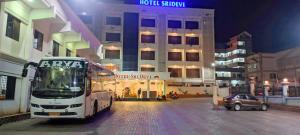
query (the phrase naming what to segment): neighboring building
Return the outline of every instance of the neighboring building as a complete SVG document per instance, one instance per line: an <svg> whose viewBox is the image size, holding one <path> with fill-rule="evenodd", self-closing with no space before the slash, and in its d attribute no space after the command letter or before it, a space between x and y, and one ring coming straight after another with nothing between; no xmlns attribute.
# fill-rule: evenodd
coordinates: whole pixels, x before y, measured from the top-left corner
<svg viewBox="0 0 300 135"><path fill-rule="evenodd" d="M232 37L228 43L222 45L218 45L219 47L216 51L215 55L216 73L216 79L219 86L233 86L246 84L245 67L245 58L253 53L252 48L252 35L247 32L242 32L236 36Z"/></svg>
<svg viewBox="0 0 300 135"><path fill-rule="evenodd" d="M256 79L257 86L262 86L263 81L268 81L273 85L282 82L283 79L286 78L291 82L291 85L295 86L293 85L299 86L300 80L300 47L296 48L294 48L274 53L260 53L252 55L248 57L247 58L247 76L248 78L253 77Z"/></svg>
<svg viewBox="0 0 300 135"><path fill-rule="evenodd" d="M172 91L176 92L180 94L187 92L190 94L202 93L206 90L209 94L215 81L214 69L211 65L214 61L214 10L206 9L179 8L169 7L134 5L120 4L96 3L78 6L74 5L73 9L77 11L101 41L105 41L103 48L104 56L102 64L116 73L117 81L117 87L116 94L119 96L124 96L124 91L130 91L130 95L124 97L135 97L139 88L142 88L142 94L144 98L155 98L159 95L163 95Z"/></svg>
<svg viewBox="0 0 300 135"><path fill-rule="evenodd" d="M79 18L76 19L76 14L72 13L72 12L63 1L53 0L35 0L31 1L27 0L20 0L18 1L10 1L0 2L1 6L0 11L0 116L5 115L23 112L27 111L29 107L30 89L34 74L34 69L31 69L29 73L29 77L23 78L21 76L24 64L31 61L38 62L42 57L61 56L66 57L79 55L77 53L77 49L97 50L100 44L99 40L86 28ZM91 50L90 54L93 53Z"/></svg>

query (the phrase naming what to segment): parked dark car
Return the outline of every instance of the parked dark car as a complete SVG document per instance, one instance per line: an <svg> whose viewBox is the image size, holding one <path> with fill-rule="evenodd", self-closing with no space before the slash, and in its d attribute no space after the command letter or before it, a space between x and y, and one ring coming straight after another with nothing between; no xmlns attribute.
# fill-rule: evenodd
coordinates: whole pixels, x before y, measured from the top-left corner
<svg viewBox="0 0 300 135"><path fill-rule="evenodd" d="M229 110L234 109L232 110L239 111L243 109L257 109L263 111L267 111L269 106L268 104L264 102L249 94L236 94L231 96L223 98L224 103L224 107Z"/></svg>

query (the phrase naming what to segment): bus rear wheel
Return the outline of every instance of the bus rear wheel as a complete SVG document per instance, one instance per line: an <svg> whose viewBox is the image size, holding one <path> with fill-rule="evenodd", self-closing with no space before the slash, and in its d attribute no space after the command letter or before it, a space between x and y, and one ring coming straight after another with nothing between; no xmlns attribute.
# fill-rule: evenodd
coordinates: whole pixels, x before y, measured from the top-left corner
<svg viewBox="0 0 300 135"><path fill-rule="evenodd" d="M107 109L107 110L111 110L112 104L113 100L112 102L112 98L111 96L109 105Z"/></svg>

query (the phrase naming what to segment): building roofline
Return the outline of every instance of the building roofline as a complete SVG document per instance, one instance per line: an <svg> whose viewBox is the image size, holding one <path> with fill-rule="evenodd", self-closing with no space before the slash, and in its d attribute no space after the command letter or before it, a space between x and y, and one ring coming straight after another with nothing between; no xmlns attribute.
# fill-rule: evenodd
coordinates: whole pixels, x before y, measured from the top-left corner
<svg viewBox="0 0 300 135"><path fill-rule="evenodd" d="M237 38L244 34L250 37L252 37L252 36L249 32L245 31L242 32L230 38L230 40L236 39Z"/></svg>

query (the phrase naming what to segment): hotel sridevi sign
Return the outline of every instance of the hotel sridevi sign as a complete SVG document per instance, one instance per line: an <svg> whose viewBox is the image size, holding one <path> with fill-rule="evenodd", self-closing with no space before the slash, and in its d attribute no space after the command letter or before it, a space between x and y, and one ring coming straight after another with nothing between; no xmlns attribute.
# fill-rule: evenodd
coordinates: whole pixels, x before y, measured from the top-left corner
<svg viewBox="0 0 300 135"><path fill-rule="evenodd" d="M127 71L124 71L120 72L115 72L115 77L116 79L127 80L127 79L129 80L133 79L150 80L154 80L158 79L161 80L165 80L170 79L170 73L166 72L141 72Z"/></svg>
<svg viewBox="0 0 300 135"><path fill-rule="evenodd" d="M181 1L176 1L160 0L140 0L139 4L141 5L152 6L168 7L177 7L182 8L186 7L186 3Z"/></svg>

